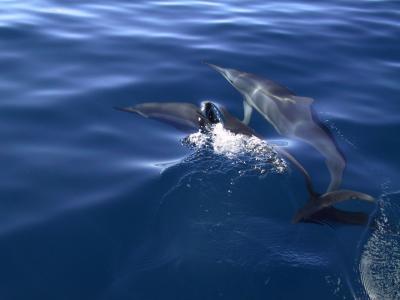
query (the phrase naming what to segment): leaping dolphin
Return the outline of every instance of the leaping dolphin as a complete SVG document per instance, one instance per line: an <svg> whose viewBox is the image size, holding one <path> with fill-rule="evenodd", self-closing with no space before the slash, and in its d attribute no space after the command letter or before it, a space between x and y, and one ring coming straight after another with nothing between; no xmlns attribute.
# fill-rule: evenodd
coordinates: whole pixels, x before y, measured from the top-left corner
<svg viewBox="0 0 400 300"><path fill-rule="evenodd" d="M338 189L341 183L342 177L346 162L344 156L338 147L333 137L326 126L320 122L312 107L313 98L296 96L293 92L277 83L270 80L261 78L253 74L248 73L233 69L224 68L211 64L207 64L221 74L233 86L243 95L244 115L243 123L248 124L250 120L253 109L257 110L276 130L281 135L287 137L301 140L309 144L321 153L325 159L331 178L327 191L328 192Z"/></svg>
<svg viewBox="0 0 400 300"><path fill-rule="evenodd" d="M138 114L144 117L166 122L177 128L193 130L201 130L205 132L211 128L210 125L221 123L225 129L237 134L261 137L254 130L229 113L227 109L222 106L218 107L213 103L208 101L203 103L200 108L190 103L144 103L129 107L122 108L116 107L119 110ZM352 200L357 199L370 202L374 202L374 198L366 194L348 190L342 190L330 192L320 195L314 190L311 178L306 170L290 153L279 147L274 147L276 151L291 162L302 174L305 180L308 193L310 198L306 205L297 212L292 221L296 223L301 221L306 222L318 222L327 219L341 223L362 225L367 223L369 217L365 213L359 212L348 212L334 208L332 205L346 200Z"/></svg>

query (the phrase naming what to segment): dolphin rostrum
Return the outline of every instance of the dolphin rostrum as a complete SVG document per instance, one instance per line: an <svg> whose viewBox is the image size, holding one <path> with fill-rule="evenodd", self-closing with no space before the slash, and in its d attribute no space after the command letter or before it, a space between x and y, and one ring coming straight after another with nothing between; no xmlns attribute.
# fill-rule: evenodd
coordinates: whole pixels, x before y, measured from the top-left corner
<svg viewBox="0 0 400 300"><path fill-rule="evenodd" d="M257 110L276 130L281 135L287 137L301 140L309 144L321 153L324 158L330 174L331 179L327 191L329 192L338 189L341 183L342 177L346 162L344 156L338 147L333 137L326 126L320 122L312 107L313 98L296 96L295 94L286 88L270 80L261 78L253 74L247 73L233 69L224 68L211 64L207 64L211 67L224 76L224 78L242 94L244 98L244 117L243 122L248 125L253 109Z"/></svg>
<svg viewBox="0 0 400 300"><path fill-rule="evenodd" d="M200 108L190 103L179 103L175 102L163 103L144 103L129 107L123 108L115 107L119 110L138 114L144 117L158 120L169 124L181 129L198 130L205 132L210 129L212 124L222 123L225 129L237 134L260 137L254 130L229 113L227 109L221 106L217 107L213 102L205 101ZM348 190L341 190L330 192L320 195L315 192L310 176L304 167L289 153L282 148L274 147L277 152L291 162L302 174L305 180L308 193L310 198L306 205L297 212L293 219L294 223L301 222L318 222L326 219L341 223L352 224L366 224L369 216L361 212L349 212L332 207L333 204L347 200L353 200L357 199L366 201L373 202L374 198L366 194Z"/></svg>

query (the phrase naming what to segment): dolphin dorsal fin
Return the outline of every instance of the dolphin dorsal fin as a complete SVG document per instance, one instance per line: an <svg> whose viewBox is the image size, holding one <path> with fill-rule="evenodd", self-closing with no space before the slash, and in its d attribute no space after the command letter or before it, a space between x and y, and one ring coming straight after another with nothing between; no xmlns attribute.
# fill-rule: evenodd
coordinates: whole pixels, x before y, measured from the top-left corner
<svg viewBox="0 0 400 300"><path fill-rule="evenodd" d="M309 97L293 96L289 99L299 104L310 105L313 103L314 99Z"/></svg>

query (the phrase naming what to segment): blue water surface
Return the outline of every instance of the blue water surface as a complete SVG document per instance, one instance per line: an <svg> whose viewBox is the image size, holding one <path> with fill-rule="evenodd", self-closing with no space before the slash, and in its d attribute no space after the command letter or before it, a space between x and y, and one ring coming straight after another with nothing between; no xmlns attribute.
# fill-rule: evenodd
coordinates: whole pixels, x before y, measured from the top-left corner
<svg viewBox="0 0 400 300"><path fill-rule="evenodd" d="M400 206L399 159L400 101L400 1L331 0L317 3L313 1L151 1L103 0L75 1L40 0L30 1L2 0L0 6L0 166L0 299L353 299L400 299ZM303 178L296 171L238 176L244 167L216 154L196 152L180 144L184 133L164 124L116 111L112 106L127 106L146 101L171 101L199 103L208 99L224 105L239 118L243 116L242 97L218 74L205 65L205 61L250 72L281 83L300 95L315 98L314 107L320 118L331 130L348 161L342 187L369 193L378 199L376 206L355 202L342 204L341 208L369 212L375 226L291 224L292 215L308 200ZM291 141L288 150L301 160L313 178L317 189L322 193L330 181L322 156L305 144ZM250 125L268 139L283 139L261 116L255 113Z"/></svg>

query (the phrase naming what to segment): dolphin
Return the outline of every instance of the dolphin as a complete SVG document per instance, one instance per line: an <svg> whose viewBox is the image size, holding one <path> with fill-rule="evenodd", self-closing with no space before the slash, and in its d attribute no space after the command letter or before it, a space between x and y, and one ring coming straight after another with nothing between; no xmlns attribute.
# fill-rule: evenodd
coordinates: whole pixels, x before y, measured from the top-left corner
<svg viewBox="0 0 400 300"><path fill-rule="evenodd" d="M324 158L329 171L331 180L327 190L329 192L338 189L342 181L342 177L346 162L344 155L338 147L332 135L327 127L321 123L312 107L313 100L312 98L296 96L294 93L285 87L273 81L261 78L253 74L248 73L233 69L225 68L211 64L207 64L212 68L221 74L234 87L243 95L244 118L242 123L249 124L253 109L257 110L276 130L280 134L286 137L300 140L309 144L322 154Z"/></svg>
<svg viewBox="0 0 400 300"><path fill-rule="evenodd" d="M254 130L234 117L223 107L219 108L213 103L209 101L204 101L200 107L197 106L191 103L173 102L166 102L162 103L154 102L141 103L131 107L113 107L118 110L137 114L142 116L142 117L154 119L171 125L176 128L185 132L191 132L199 130L206 131L210 125L218 123L223 123L225 129L237 134L243 134L248 136L255 135Z"/></svg>
<svg viewBox="0 0 400 300"><path fill-rule="evenodd" d="M118 110L138 114L144 117L149 118L168 123L176 128L193 131L200 130L203 132L210 130L213 124L222 123L224 128L236 134L242 134L248 136L254 136L261 138L254 130L229 113L225 107L217 105L209 101L204 101L200 108L190 103L166 102L168 103L144 103L129 107L114 107ZM350 212L334 208L332 205L346 200L361 200L370 202L374 202L374 198L366 194L349 190L340 190L326 193L322 195L318 194L314 189L311 178L306 170L292 155L282 148L277 147L273 148L281 155L288 160L298 169L305 179L307 189L309 196L309 201L295 215L292 220L293 223L304 222L322 223L325 219L340 223L359 225L365 225L368 221L368 215L362 212Z"/></svg>
<svg viewBox="0 0 400 300"><path fill-rule="evenodd" d="M192 131L193 129L197 129L210 122L208 120L194 104L188 103L169 102L163 103L149 102L147 103L138 104L132 107L115 107L115 109L138 114L142 116L142 117L155 119L171 125L183 131Z"/></svg>

